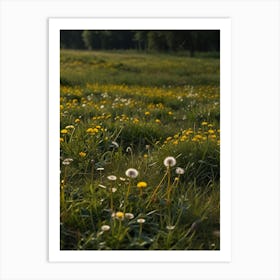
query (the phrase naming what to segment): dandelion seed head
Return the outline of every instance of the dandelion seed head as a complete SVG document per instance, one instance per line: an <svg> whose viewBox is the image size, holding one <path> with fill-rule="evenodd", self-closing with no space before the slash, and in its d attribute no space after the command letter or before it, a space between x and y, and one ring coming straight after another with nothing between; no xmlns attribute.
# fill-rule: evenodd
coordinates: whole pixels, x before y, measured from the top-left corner
<svg viewBox="0 0 280 280"><path fill-rule="evenodd" d="M137 223L141 224L145 223L145 219L141 218L139 218L138 220L137 218Z"/></svg>
<svg viewBox="0 0 280 280"><path fill-rule="evenodd" d="M117 188L111 188L111 192L114 193L117 191Z"/></svg>
<svg viewBox="0 0 280 280"><path fill-rule="evenodd" d="M136 178L139 174L139 173L136 169L132 168L128 168L130 169L127 169L125 173L127 177L132 178Z"/></svg>
<svg viewBox="0 0 280 280"><path fill-rule="evenodd" d="M112 140L112 144L117 148L119 148L119 144L117 142L113 141Z"/></svg>
<svg viewBox="0 0 280 280"><path fill-rule="evenodd" d="M164 162L163 162L166 167L171 167L175 165L176 163L176 159L174 157L168 156L170 157L166 157L164 160Z"/></svg>
<svg viewBox="0 0 280 280"><path fill-rule="evenodd" d="M67 158L63 160L62 164L64 165L68 165L74 160L72 158Z"/></svg>
<svg viewBox="0 0 280 280"><path fill-rule="evenodd" d="M125 213L125 218L129 219L129 220L134 218L134 214L130 213Z"/></svg>
<svg viewBox="0 0 280 280"><path fill-rule="evenodd" d="M175 174L181 175L185 173L185 170L183 168L177 167L175 172L177 173Z"/></svg>
<svg viewBox="0 0 280 280"><path fill-rule="evenodd" d="M117 177L115 175L110 175L106 177L111 181L113 181L117 180Z"/></svg>
<svg viewBox="0 0 280 280"><path fill-rule="evenodd" d="M176 227L174 226L169 225L165 227L167 228L165 229L170 230L172 230Z"/></svg>
<svg viewBox="0 0 280 280"><path fill-rule="evenodd" d="M101 228L101 229L103 232L108 231L110 230L110 226L108 225L103 225Z"/></svg>

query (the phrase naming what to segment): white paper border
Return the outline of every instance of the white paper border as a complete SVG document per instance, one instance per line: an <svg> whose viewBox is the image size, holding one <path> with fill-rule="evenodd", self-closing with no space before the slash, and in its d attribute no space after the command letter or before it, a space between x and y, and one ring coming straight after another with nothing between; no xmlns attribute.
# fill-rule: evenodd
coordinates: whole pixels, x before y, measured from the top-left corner
<svg viewBox="0 0 280 280"><path fill-rule="evenodd" d="M53 262L113 262L119 259L120 253L122 262L225 262L229 262L231 258L231 150L231 42L231 22L229 18L106 18L84 19L74 19L51 18L49 21L49 260ZM221 191L220 200L221 206L220 210L221 228L220 251L214 251L127 251L123 250L119 251L70 251L60 250L60 231L59 186L59 97L60 91L59 87L60 51L60 30L79 30L119 30L126 29L133 30L162 30L190 29L197 30L220 30L220 40L221 44L220 57L220 65L221 73L220 77L221 115Z"/></svg>

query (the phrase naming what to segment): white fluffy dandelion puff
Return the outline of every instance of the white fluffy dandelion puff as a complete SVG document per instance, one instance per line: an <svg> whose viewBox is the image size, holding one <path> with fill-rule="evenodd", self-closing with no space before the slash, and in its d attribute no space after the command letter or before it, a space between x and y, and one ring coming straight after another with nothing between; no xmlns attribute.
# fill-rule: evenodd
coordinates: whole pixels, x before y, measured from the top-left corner
<svg viewBox="0 0 280 280"><path fill-rule="evenodd" d="M63 160L62 164L64 165L68 165L74 160L72 158L67 158Z"/></svg>
<svg viewBox="0 0 280 280"><path fill-rule="evenodd" d="M136 178L139 174L139 173L136 169L132 168L130 168L126 170L125 175L130 178Z"/></svg>
<svg viewBox="0 0 280 280"><path fill-rule="evenodd" d="M117 180L117 177L115 175L110 175L106 177L111 181L113 181Z"/></svg>
<svg viewBox="0 0 280 280"><path fill-rule="evenodd" d="M115 141L112 141L112 145L116 147L117 148L119 148L119 144Z"/></svg>
<svg viewBox="0 0 280 280"><path fill-rule="evenodd" d="M177 173L175 174L181 175L185 173L185 170L183 168L179 167L177 167L175 172Z"/></svg>
<svg viewBox="0 0 280 280"><path fill-rule="evenodd" d="M101 229L103 232L108 231L110 230L110 226L108 225L103 225L101 228Z"/></svg>
<svg viewBox="0 0 280 280"><path fill-rule="evenodd" d="M165 227L167 228L166 229L171 231L172 230L176 227L175 226L169 225Z"/></svg>
<svg viewBox="0 0 280 280"><path fill-rule="evenodd" d="M176 159L174 157L168 156L170 157L166 157L164 160L164 162L163 162L166 167L171 167L175 165L176 163Z"/></svg>
<svg viewBox="0 0 280 280"><path fill-rule="evenodd" d="M134 218L134 214L130 213L125 213L125 218L129 219L129 220Z"/></svg>

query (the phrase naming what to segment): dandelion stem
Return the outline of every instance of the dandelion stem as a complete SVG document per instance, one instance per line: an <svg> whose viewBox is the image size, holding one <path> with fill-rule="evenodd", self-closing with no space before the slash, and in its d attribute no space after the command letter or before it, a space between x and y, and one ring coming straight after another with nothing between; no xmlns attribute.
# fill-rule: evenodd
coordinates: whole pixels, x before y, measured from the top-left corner
<svg viewBox="0 0 280 280"><path fill-rule="evenodd" d="M64 177L61 184L60 191L61 207L64 207L65 203L65 187L67 172L67 168L65 165L64 173Z"/></svg>
<svg viewBox="0 0 280 280"><path fill-rule="evenodd" d="M128 198L130 191L131 184L131 180L129 180L128 186L125 198L124 205L124 211L125 213L126 209Z"/></svg>
<svg viewBox="0 0 280 280"><path fill-rule="evenodd" d="M170 182L171 180L171 175L170 168L168 165L167 170L168 179L167 194L167 201L169 204L170 200L171 186Z"/></svg>
<svg viewBox="0 0 280 280"><path fill-rule="evenodd" d="M142 232L142 223L140 223L139 226L139 240L141 238Z"/></svg>
<svg viewBox="0 0 280 280"><path fill-rule="evenodd" d="M91 185L93 185L94 173L94 162L92 162L92 166L91 175Z"/></svg>
<svg viewBox="0 0 280 280"><path fill-rule="evenodd" d="M159 184L158 185L155 189L151 196L147 205L147 207L148 207L154 198L156 194L162 183L167 175L167 172L166 172L163 177Z"/></svg>
<svg viewBox="0 0 280 280"><path fill-rule="evenodd" d="M111 183L110 196L110 206L113 213L113 186Z"/></svg>

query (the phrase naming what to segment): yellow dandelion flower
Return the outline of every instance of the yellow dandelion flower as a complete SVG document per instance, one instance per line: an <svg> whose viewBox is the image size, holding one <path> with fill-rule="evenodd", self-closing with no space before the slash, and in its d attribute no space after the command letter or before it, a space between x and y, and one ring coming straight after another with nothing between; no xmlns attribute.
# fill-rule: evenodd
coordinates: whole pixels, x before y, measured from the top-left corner
<svg viewBox="0 0 280 280"><path fill-rule="evenodd" d="M173 112L169 111L168 114L169 115L173 115Z"/></svg>
<svg viewBox="0 0 280 280"><path fill-rule="evenodd" d="M160 123L162 122L158 119L156 119L155 121L156 123Z"/></svg>
<svg viewBox="0 0 280 280"><path fill-rule="evenodd" d="M64 142L64 139L62 138L60 138L60 142Z"/></svg>
<svg viewBox="0 0 280 280"><path fill-rule="evenodd" d="M123 220L124 218L124 213L122 212L116 212L115 217L120 220Z"/></svg>
<svg viewBox="0 0 280 280"><path fill-rule="evenodd" d="M86 153L85 152L81 152L80 151L79 156L84 157L86 156Z"/></svg>
<svg viewBox="0 0 280 280"><path fill-rule="evenodd" d="M150 113L151 112L147 111L145 113L146 116L150 115Z"/></svg>
<svg viewBox="0 0 280 280"><path fill-rule="evenodd" d="M68 132L68 130L66 129L62 129L61 132L61 134L67 134Z"/></svg>
<svg viewBox="0 0 280 280"><path fill-rule="evenodd" d="M213 134L215 131L211 129L209 129L208 132L209 134Z"/></svg>
<svg viewBox="0 0 280 280"><path fill-rule="evenodd" d="M183 142L187 140L187 138L184 134L180 139L181 142Z"/></svg>
<svg viewBox="0 0 280 280"><path fill-rule="evenodd" d="M204 122L201 123L202 126L204 126L208 125L208 123L204 121Z"/></svg>
<svg viewBox="0 0 280 280"><path fill-rule="evenodd" d="M80 119L77 118L77 120L76 118L74 122L76 123L80 123Z"/></svg>
<svg viewBox="0 0 280 280"><path fill-rule="evenodd" d="M137 185L138 188L146 188L147 187L147 183L142 181L140 182L138 182Z"/></svg>
<svg viewBox="0 0 280 280"><path fill-rule="evenodd" d="M149 156L146 154L144 154L143 157L146 158Z"/></svg>

